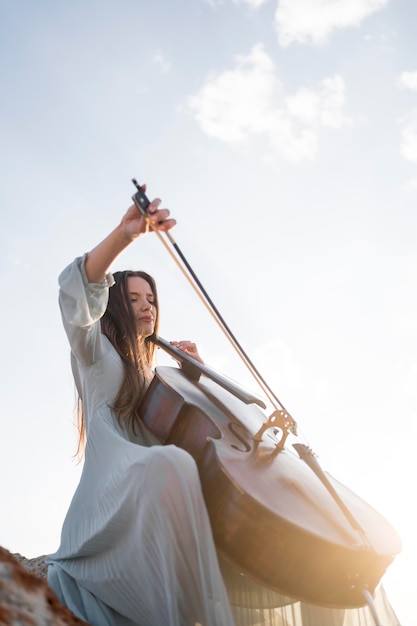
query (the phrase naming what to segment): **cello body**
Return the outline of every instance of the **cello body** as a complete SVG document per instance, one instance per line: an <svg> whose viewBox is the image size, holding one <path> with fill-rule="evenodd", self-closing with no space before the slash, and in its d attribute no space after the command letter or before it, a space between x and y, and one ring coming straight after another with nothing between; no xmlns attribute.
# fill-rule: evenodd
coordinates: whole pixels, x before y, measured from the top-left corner
<svg viewBox="0 0 417 626"><path fill-rule="evenodd" d="M371 506L327 473L327 479L349 510L355 523L351 521L323 483L304 460L288 444L277 452L277 437L272 428L258 441L255 436L265 422L265 413L253 403L244 401L206 377L190 375L175 367L157 367L154 378L141 403L142 421L163 445L174 444L188 451L196 461L217 549L233 568L266 587L295 599L321 606L340 608L360 607L366 604L364 590L373 593L385 571L401 548L401 542L394 528Z"/></svg>

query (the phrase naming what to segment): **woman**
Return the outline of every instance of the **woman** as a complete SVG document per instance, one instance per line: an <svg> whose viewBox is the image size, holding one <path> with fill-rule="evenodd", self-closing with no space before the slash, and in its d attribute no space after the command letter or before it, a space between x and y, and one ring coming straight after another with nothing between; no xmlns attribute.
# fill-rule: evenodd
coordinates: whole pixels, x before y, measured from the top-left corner
<svg viewBox="0 0 417 626"><path fill-rule="evenodd" d="M89 253L75 260L60 276L60 304L64 326L70 342L72 369L83 412L82 432L86 435L85 460L81 479L64 522L59 550L48 558L48 581L60 600L78 616L95 626L186 626L200 623L206 626L230 626L234 624L218 562L195 463L189 454L174 446L160 446L140 421L137 406L152 376L153 344L148 339L158 328L158 304L155 284L150 276L141 272L117 272L114 277L109 272L110 265L128 245L148 231L148 226L136 207L132 205L115 229ZM148 210L152 221L160 231L169 231L175 224L167 209L160 208L160 200L154 200ZM176 346L200 360L194 344L179 341Z"/></svg>
<svg viewBox="0 0 417 626"><path fill-rule="evenodd" d="M158 301L154 280L145 272L116 272L113 277L108 271L114 260L132 242L148 232L148 226L136 207L132 206L115 229L94 249L68 266L60 276L60 303L64 325L70 342L72 369L82 408L81 437L85 434L85 460L81 479L64 522L59 550L49 557L48 581L62 603L93 626L193 626L197 623L207 626L257 625L278 626L370 626L375 622L367 608L346 610L322 609L292 600L257 585L226 564L218 561L195 463L189 454L174 446L161 446L141 421L137 408L152 376L154 344L148 339L158 328ZM175 224L167 209L160 209L160 200L153 200L148 209L151 221L159 231L169 231ZM377 596L378 608L386 626L396 626L398 622L381 588ZM177 342L177 347L201 361L195 345L188 342ZM233 618L228 600L233 605Z"/></svg>

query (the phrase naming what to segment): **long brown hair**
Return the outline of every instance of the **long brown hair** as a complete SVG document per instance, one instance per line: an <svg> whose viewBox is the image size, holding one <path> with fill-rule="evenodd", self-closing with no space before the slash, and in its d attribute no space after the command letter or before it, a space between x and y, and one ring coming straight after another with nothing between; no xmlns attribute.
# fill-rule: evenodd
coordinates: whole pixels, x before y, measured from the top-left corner
<svg viewBox="0 0 417 626"><path fill-rule="evenodd" d="M113 273L115 283L109 290L109 298L107 308L101 320L101 331L110 341L122 360L124 371L124 376L116 398L112 406L120 423L125 420L135 433L135 426L140 419L139 404L148 386L151 375L156 347L151 338L138 335L137 328L137 323L129 297L128 277L139 277L147 281L151 288L156 314L154 333L157 334L159 326L159 307L156 283L150 275L142 271L125 270ZM78 402L77 417L79 436L77 455L83 452L85 441L85 428L81 398Z"/></svg>

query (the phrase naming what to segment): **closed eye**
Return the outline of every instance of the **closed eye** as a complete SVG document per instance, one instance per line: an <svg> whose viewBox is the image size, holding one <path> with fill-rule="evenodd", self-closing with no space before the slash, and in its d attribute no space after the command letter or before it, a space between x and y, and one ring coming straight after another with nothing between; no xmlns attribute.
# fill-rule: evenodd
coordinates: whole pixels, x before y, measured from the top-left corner
<svg viewBox="0 0 417 626"><path fill-rule="evenodd" d="M147 300L150 304L155 305L155 300L153 294L149 294L148 296L145 296ZM130 301L133 302L137 302L139 299L138 294L131 293L130 296Z"/></svg>

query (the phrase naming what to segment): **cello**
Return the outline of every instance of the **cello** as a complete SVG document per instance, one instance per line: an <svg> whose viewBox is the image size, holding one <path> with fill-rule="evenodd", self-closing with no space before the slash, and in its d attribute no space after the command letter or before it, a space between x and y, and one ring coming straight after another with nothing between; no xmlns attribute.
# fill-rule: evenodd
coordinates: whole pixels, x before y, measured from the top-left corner
<svg viewBox="0 0 417 626"><path fill-rule="evenodd" d="M247 391L238 384L180 351L159 336L151 338L155 343L181 363L181 367L157 367L152 381L141 402L140 410L143 422L163 445L174 444L188 451L196 461L217 550L234 569L267 588L300 601L331 608L354 608L368 604L373 612L372 596L387 568L401 549L401 541L392 525L370 505L322 469L313 450L298 438L296 422L268 386L223 319L170 234L164 233L180 259L180 263L162 235L152 224L147 213L149 201L139 184L133 179L137 190L132 199L205 304L258 383L274 409L269 417L264 412L267 407L262 397Z"/></svg>

